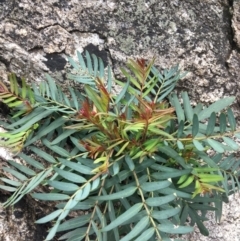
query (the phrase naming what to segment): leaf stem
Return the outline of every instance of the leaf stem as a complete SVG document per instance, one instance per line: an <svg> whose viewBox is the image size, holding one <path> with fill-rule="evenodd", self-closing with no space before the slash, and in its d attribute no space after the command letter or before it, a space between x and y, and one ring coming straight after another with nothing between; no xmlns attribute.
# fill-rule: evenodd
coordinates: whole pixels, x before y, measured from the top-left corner
<svg viewBox="0 0 240 241"><path fill-rule="evenodd" d="M141 186L138 179L137 175L135 171L133 171L133 173L137 186L139 192L143 203L143 205L151 222L154 228L156 233L159 240L160 241L162 240L161 236L158 229L157 230L157 226L154 221L155 220L151 217L151 213L146 203L146 201L144 197L144 195L142 191Z"/></svg>

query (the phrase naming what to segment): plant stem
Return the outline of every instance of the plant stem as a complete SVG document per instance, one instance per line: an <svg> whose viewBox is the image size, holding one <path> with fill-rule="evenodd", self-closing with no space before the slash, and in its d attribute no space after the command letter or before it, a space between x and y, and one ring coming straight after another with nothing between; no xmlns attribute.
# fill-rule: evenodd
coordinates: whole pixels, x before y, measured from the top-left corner
<svg viewBox="0 0 240 241"><path fill-rule="evenodd" d="M144 195L142 191L140 183L139 183L137 175L135 171L133 171L133 173L137 186L139 192L143 203L144 207L151 222L154 228L156 233L159 240L160 241L162 240L161 236L159 232L159 230L158 230L153 218L151 217L151 213L146 203L146 201L144 197Z"/></svg>

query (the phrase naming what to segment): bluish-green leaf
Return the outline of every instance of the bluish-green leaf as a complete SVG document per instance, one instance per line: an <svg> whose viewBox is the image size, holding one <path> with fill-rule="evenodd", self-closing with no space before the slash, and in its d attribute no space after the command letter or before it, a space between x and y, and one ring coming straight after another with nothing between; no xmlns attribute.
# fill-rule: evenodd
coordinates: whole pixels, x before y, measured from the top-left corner
<svg viewBox="0 0 240 241"><path fill-rule="evenodd" d="M43 126L43 128L40 128L38 132L36 133L35 137L31 139L26 142L26 145L29 145L40 139L42 137L46 135L59 127L63 126L66 121L66 119L62 117L60 118L58 118L52 122L47 126Z"/></svg>
<svg viewBox="0 0 240 241"><path fill-rule="evenodd" d="M46 201L51 201L66 200L70 198L68 195L55 193L34 193L32 194L31 194L33 198Z"/></svg>
<svg viewBox="0 0 240 241"><path fill-rule="evenodd" d="M92 64L91 57L88 51L86 49L85 54L87 62L87 66L89 74L91 74L92 76L93 72L93 68Z"/></svg>
<svg viewBox="0 0 240 241"><path fill-rule="evenodd" d="M219 142L212 139L207 139L208 144L216 151L220 153L223 153L224 151L223 147L221 146Z"/></svg>
<svg viewBox="0 0 240 241"><path fill-rule="evenodd" d="M153 235L155 231L156 230L152 227L146 230L136 239L133 241L138 241L149 240Z"/></svg>
<svg viewBox="0 0 240 241"><path fill-rule="evenodd" d="M23 183L17 182L19 181L12 180L5 178L0 178L0 180L1 180L5 183L7 183L13 186L16 186L17 187L21 185Z"/></svg>
<svg viewBox="0 0 240 241"><path fill-rule="evenodd" d="M51 142L51 145L55 145L59 143L61 141L67 138L73 134L74 133L78 131L75 129L71 130L73 129L68 129L70 130L63 130L65 131L61 134L55 139Z"/></svg>
<svg viewBox="0 0 240 241"><path fill-rule="evenodd" d="M66 179L74 183L82 183L86 182L86 179L83 177L72 172L63 170L58 168L54 168L55 171L60 175Z"/></svg>
<svg viewBox="0 0 240 241"><path fill-rule="evenodd" d="M76 163L72 161L63 159L64 158L59 158L58 160L63 164L66 166L67 166L73 169L73 170L83 174L92 175L92 171L91 173L92 169L91 168L83 165L79 163Z"/></svg>
<svg viewBox="0 0 240 241"><path fill-rule="evenodd" d="M220 132L222 135L226 130L227 123L226 122L226 115L223 113L221 113L219 118L220 124L220 128L219 126Z"/></svg>
<svg viewBox="0 0 240 241"><path fill-rule="evenodd" d="M68 57L67 58L69 62L74 68L74 69L79 70L79 65L72 59L74 58ZM78 51L78 53L79 53L79 52ZM79 56L79 55L78 54L78 56Z"/></svg>
<svg viewBox="0 0 240 241"><path fill-rule="evenodd" d="M44 145L46 145L49 149L53 151L59 155L63 157L69 157L70 155L65 149L60 147L56 145L51 145L51 144L47 139L43 139L42 141Z"/></svg>
<svg viewBox="0 0 240 241"><path fill-rule="evenodd" d="M199 130L199 124L198 117L195 113L193 116L193 120L192 133L193 138L194 137L198 134Z"/></svg>
<svg viewBox="0 0 240 241"><path fill-rule="evenodd" d="M198 103L193 110L193 114L194 113L198 115L202 109L203 107L201 103Z"/></svg>
<svg viewBox="0 0 240 241"><path fill-rule="evenodd" d="M90 197L91 199L98 200L104 200L108 201L111 200L119 199L131 196L136 191L137 187L132 187L134 186L130 187L116 193L105 195L98 196L94 197Z"/></svg>
<svg viewBox="0 0 240 241"><path fill-rule="evenodd" d="M160 206L164 204L169 203L175 199L176 197L176 195L172 194L170 195L159 197L151 197L147 199L146 200L146 204L152 207Z"/></svg>
<svg viewBox="0 0 240 241"><path fill-rule="evenodd" d="M177 138L181 138L183 134L184 128L184 122L185 121L181 120L178 127Z"/></svg>
<svg viewBox="0 0 240 241"><path fill-rule="evenodd" d="M193 143L194 145L197 149L197 150L202 151L206 150L205 149L203 145L201 144L202 143L197 140L193 139Z"/></svg>
<svg viewBox="0 0 240 241"><path fill-rule="evenodd" d="M131 240L144 230L149 223L149 218L150 217L146 216L142 218L133 228L127 235L123 237L120 241L127 241Z"/></svg>
<svg viewBox="0 0 240 241"><path fill-rule="evenodd" d="M183 150L184 148L184 147L183 143L179 140L177 140L177 145L179 150Z"/></svg>
<svg viewBox="0 0 240 241"><path fill-rule="evenodd" d="M145 191L150 192L159 190L167 187L171 185L171 182L166 180L166 181L150 182L145 182L141 184L141 189L143 189Z"/></svg>
<svg viewBox="0 0 240 241"><path fill-rule="evenodd" d="M81 200L82 200L88 197L91 190L91 184L88 182L83 189L83 191L81 196Z"/></svg>
<svg viewBox="0 0 240 241"><path fill-rule="evenodd" d="M108 225L102 229L102 232L106 232L111 230L116 227L122 224L122 223L136 215L142 208L143 204L142 203L138 203L134 205L129 209L127 210L122 214L118 217L112 222Z"/></svg>
<svg viewBox="0 0 240 241"><path fill-rule="evenodd" d="M178 170L176 168L174 172L155 172L151 174L152 177L157 180L163 180L165 179L178 177L183 175L191 173L191 169L182 170Z"/></svg>
<svg viewBox="0 0 240 241"><path fill-rule="evenodd" d="M163 147L159 147L159 150L163 153L170 157L171 157L178 162L181 166L185 167L186 165L185 160L174 150L170 147L169 146L165 146Z"/></svg>
<svg viewBox="0 0 240 241"><path fill-rule="evenodd" d="M225 136L222 137L224 142L230 147L234 150L238 150L239 148L238 144L228 137L223 137Z"/></svg>
<svg viewBox="0 0 240 241"><path fill-rule="evenodd" d="M133 171L135 168L135 166L133 161L127 154L125 157L125 160L130 170Z"/></svg>
<svg viewBox="0 0 240 241"><path fill-rule="evenodd" d="M13 166L15 167L22 172L30 176L33 176L37 174L32 170L29 168L25 166L15 162L16 161L9 160L8 162Z"/></svg>
<svg viewBox="0 0 240 241"><path fill-rule="evenodd" d="M14 192L18 189L16 187L12 187L3 185L0 185L0 189L5 190L10 192Z"/></svg>
<svg viewBox="0 0 240 241"><path fill-rule="evenodd" d="M51 76L47 74L46 73L46 77L48 81L50 91L51 95L51 99L56 100L58 99L56 98L58 94L57 88L55 83Z"/></svg>
<svg viewBox="0 0 240 241"><path fill-rule="evenodd" d="M42 108L40 108L38 109L42 109L41 114L38 115L33 117L32 119L28 121L19 128L12 132L12 134L16 134L20 132L25 131L33 126L34 124L48 116L49 116L54 112L51 110L46 110ZM13 126L12 124L11 126Z"/></svg>
<svg viewBox="0 0 240 241"><path fill-rule="evenodd" d="M69 87L69 90L71 94L72 100L74 104L74 107L77 111L79 109L79 105L75 91L74 92L73 88Z"/></svg>
<svg viewBox="0 0 240 241"><path fill-rule="evenodd" d="M42 170L46 168L42 165L43 164L37 161L31 157L24 154L25 153L20 153L18 156L20 157L29 164L36 168Z"/></svg>
<svg viewBox="0 0 240 241"><path fill-rule="evenodd" d="M45 160L51 163L56 163L56 160L49 154L45 152L38 148L34 147L30 147L29 149L39 156L40 157L41 157Z"/></svg>
<svg viewBox="0 0 240 241"><path fill-rule="evenodd" d="M155 211L154 209L151 215L152 217L156 219L161 220L167 219L173 216L174 216L180 212L181 208L173 208L169 209L160 211Z"/></svg>
<svg viewBox="0 0 240 241"><path fill-rule="evenodd" d="M228 120L230 125L231 130L234 131L236 130L236 122L233 112L229 107L227 111L228 116Z"/></svg>
<svg viewBox="0 0 240 241"><path fill-rule="evenodd" d="M57 209L59 210L56 210L46 216L42 218L37 220L37 221L34 222L36 223L45 223L50 221L54 219L60 215L62 211L62 209Z"/></svg>
<svg viewBox="0 0 240 241"><path fill-rule="evenodd" d="M177 114L178 122L180 123L181 121L185 121L185 117L184 112L182 108L180 103L176 94L172 94L171 98L170 96L170 101L175 108L176 114Z"/></svg>
<svg viewBox="0 0 240 241"><path fill-rule="evenodd" d="M198 117L199 121L203 120L209 117L210 117L211 113L214 112L219 112L225 108L233 103L235 99L235 97L228 97L221 99L212 104L208 107L204 109L199 113Z"/></svg>
<svg viewBox="0 0 240 241"><path fill-rule="evenodd" d="M77 52L78 60L81 66L81 68L84 72L86 69L86 67L85 62L82 55L78 50Z"/></svg>
<svg viewBox="0 0 240 241"><path fill-rule="evenodd" d="M70 218L72 219L66 221L59 225L58 230L57 228L57 232L64 231L76 228L81 227L86 224L89 223L91 215L92 214L85 214L87 215L82 215L78 217L74 218Z"/></svg>
<svg viewBox="0 0 240 241"><path fill-rule="evenodd" d="M22 194L26 194L33 190L37 186L52 172L52 168L48 168L50 169L47 169L39 173L34 177L31 180L26 187L22 192Z"/></svg>
<svg viewBox="0 0 240 241"><path fill-rule="evenodd" d="M108 74L107 89L107 90L110 94L112 90L112 78L111 69L108 65L108 70L107 68ZM103 77L104 75L102 72L101 76ZM101 74L101 69L100 72Z"/></svg>
<svg viewBox="0 0 240 241"><path fill-rule="evenodd" d="M97 178L94 180L93 180L91 188L91 192L92 191L96 189L97 189L100 183L100 178L99 177Z"/></svg>
<svg viewBox="0 0 240 241"><path fill-rule="evenodd" d="M94 221L92 219L91 224L92 226L96 235L98 241L102 241L103 239L102 235L100 231ZM114 238L116 239L114 240L120 240L118 239Z"/></svg>
<svg viewBox="0 0 240 241"><path fill-rule="evenodd" d="M47 236L45 240L48 241L52 240L52 239L55 235L57 230L60 223L58 220L50 230L48 235Z"/></svg>
<svg viewBox="0 0 240 241"><path fill-rule="evenodd" d="M86 232L88 228L89 227L80 227L82 228L78 228L72 231L66 233L59 238L57 239L60 240L66 239L68 241L81 241L85 236L86 238ZM88 233L88 235L94 234L93 233L93 229L91 228Z"/></svg>
<svg viewBox="0 0 240 241"><path fill-rule="evenodd" d="M206 133L206 135L209 136L213 133L215 127L216 119L216 113L214 112L212 112L210 118L209 117Z"/></svg>
<svg viewBox="0 0 240 241"><path fill-rule="evenodd" d="M189 97L187 93L188 92L182 92L182 96L184 109L186 116L187 120L190 122L192 122L193 118L193 111L192 107L190 103Z"/></svg>
<svg viewBox="0 0 240 241"><path fill-rule="evenodd" d="M110 219L111 222L115 220L116 218L115 212L115 208L112 201L108 201L108 212ZM119 230L117 227L112 230L114 234L114 238L115 240L119 240L120 239Z"/></svg>
<svg viewBox="0 0 240 241"><path fill-rule="evenodd" d="M173 234L184 234L189 233L194 231L193 227L185 226L181 226L170 224L161 224L156 227L162 232Z"/></svg>
<svg viewBox="0 0 240 241"><path fill-rule="evenodd" d="M126 93L130 83L129 78L127 82L128 83L125 83L124 87L121 91L117 96L116 101L115 99L115 104L116 104L121 100L122 100Z"/></svg>
<svg viewBox="0 0 240 241"><path fill-rule="evenodd" d="M59 190L66 191L75 191L79 189L79 188L80 187L75 184L67 182L59 181L53 181L49 180L48 183L51 186Z"/></svg>
<svg viewBox="0 0 240 241"><path fill-rule="evenodd" d="M10 173L18 179L22 181L26 181L28 178L24 175L12 169L7 167L3 167L2 169L7 172Z"/></svg>

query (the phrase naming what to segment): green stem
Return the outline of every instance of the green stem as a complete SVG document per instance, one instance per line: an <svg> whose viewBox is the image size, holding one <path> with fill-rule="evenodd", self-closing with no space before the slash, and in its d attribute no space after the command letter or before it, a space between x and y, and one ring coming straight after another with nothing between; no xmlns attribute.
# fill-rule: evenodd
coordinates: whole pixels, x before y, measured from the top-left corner
<svg viewBox="0 0 240 241"><path fill-rule="evenodd" d="M133 171L133 173L137 186L139 192L143 203L144 207L151 222L154 228L157 235L159 241L163 240L162 239L158 229L157 228L156 224L154 220L151 216L151 213L146 203L146 201L144 197L144 195L142 191L140 183L139 183L137 175L135 171Z"/></svg>

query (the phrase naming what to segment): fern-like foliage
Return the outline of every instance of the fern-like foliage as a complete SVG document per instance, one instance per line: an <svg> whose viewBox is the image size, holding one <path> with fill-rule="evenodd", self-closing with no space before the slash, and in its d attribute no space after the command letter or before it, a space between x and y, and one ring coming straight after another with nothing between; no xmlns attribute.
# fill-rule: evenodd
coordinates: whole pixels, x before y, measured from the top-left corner
<svg viewBox="0 0 240 241"><path fill-rule="evenodd" d="M23 80L20 88L13 74L10 78L10 90L0 82L0 99L12 109L8 123L2 123L7 132L0 134L3 139L0 143L12 151L25 162L21 163L8 160L8 166L4 166L0 179L3 183L0 188L14 194L2 205L6 207L19 201L24 195L31 193L32 197L41 200L58 202L54 211L35 222L40 223L53 222L53 226L45 240L51 240L59 232L64 232L60 240L76 241L85 240L119 240L123 241L134 240L173 240L171 235L179 235L192 232L195 223L203 234L207 236L208 232L204 225L207 211L214 210L216 214L216 221L220 220L223 201L227 201L227 196L239 190L240 160L236 160L233 154L239 147L232 137L240 137L232 110L227 107L235 101L233 97L224 98L205 108L200 104L192 108L187 92L183 92L180 100L173 90L178 80L183 76L177 67L160 72L153 66L154 60L146 64L144 60L130 60L122 72L126 78L125 82L113 78L110 67L105 71L102 60L86 52L86 61L79 52L77 62L69 58L73 69L68 78L83 85L83 90L79 91L69 87L69 93L63 92L50 76L38 86L34 84L29 85ZM73 218L67 218L72 211L87 212ZM49 192L40 192L38 187L42 185L49 188ZM114 85L119 85L122 90L116 94L113 90ZM216 153L212 156L208 155L210 148ZM26 155L26 150L33 155ZM188 217L192 222L187 224Z"/></svg>

